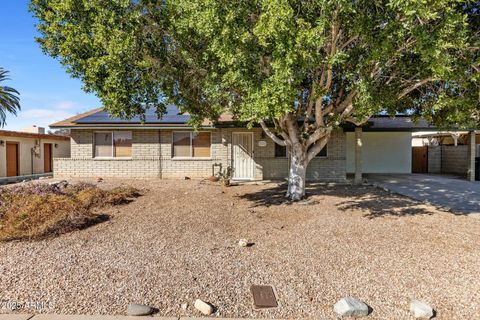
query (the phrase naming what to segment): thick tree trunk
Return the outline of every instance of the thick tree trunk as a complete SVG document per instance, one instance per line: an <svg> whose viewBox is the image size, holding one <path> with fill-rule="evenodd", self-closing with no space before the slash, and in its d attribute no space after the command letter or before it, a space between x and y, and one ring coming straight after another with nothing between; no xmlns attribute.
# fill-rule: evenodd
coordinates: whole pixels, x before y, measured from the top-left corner
<svg viewBox="0 0 480 320"><path fill-rule="evenodd" d="M302 150L296 150L298 151L293 151L290 157L290 168L289 172L287 197L294 201L298 201L305 197L305 187L306 171L308 163L305 152L302 152Z"/></svg>

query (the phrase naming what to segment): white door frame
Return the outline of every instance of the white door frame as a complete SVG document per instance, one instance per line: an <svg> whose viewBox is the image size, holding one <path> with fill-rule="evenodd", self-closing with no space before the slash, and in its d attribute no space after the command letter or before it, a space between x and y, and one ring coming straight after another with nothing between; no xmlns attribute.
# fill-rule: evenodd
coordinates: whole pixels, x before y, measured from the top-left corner
<svg viewBox="0 0 480 320"><path fill-rule="evenodd" d="M251 173L251 177L236 177L236 171L233 174L233 180L254 180L255 178L255 171L254 150L254 133L252 132L239 131L237 132L232 132L232 145L231 149L232 155L232 169L236 170L235 165L234 167L235 161L235 151L234 153L235 146L234 135L239 134L247 134L251 136L251 146L252 146L250 158L251 158L251 170L249 170Z"/></svg>

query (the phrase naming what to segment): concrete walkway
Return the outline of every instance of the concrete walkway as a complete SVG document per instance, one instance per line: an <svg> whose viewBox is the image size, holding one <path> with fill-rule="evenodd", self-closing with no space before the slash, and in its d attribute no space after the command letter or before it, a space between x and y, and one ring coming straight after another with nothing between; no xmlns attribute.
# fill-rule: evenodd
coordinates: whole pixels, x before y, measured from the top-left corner
<svg viewBox="0 0 480 320"><path fill-rule="evenodd" d="M366 176L368 182L385 189L420 201L427 202L435 206L445 208L457 214L471 214L480 217L480 181L476 182L470 182L464 179L458 177L441 175L417 174L371 174Z"/></svg>

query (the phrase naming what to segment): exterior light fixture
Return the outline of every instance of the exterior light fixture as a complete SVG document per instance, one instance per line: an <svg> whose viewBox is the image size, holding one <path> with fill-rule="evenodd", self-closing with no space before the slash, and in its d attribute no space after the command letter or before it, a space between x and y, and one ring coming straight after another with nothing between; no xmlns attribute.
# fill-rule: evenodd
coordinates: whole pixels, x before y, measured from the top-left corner
<svg viewBox="0 0 480 320"><path fill-rule="evenodd" d="M5 145L5 141L4 140L0 140L0 146L4 147L3 146Z"/></svg>

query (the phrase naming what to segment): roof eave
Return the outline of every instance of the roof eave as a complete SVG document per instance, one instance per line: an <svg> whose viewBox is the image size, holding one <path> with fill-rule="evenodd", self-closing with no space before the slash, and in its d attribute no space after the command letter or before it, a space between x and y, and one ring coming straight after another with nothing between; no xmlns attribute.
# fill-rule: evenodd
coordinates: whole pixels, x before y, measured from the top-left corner
<svg viewBox="0 0 480 320"><path fill-rule="evenodd" d="M51 125L50 128L55 129L190 129L194 128L191 126L174 125L168 126L162 125L164 126L152 125L137 125L139 126L132 125L128 126L116 125L98 125L94 126L90 125L69 125L71 126L63 125L55 126L57 125ZM201 129L214 129L217 127L208 125L210 126L200 126Z"/></svg>

